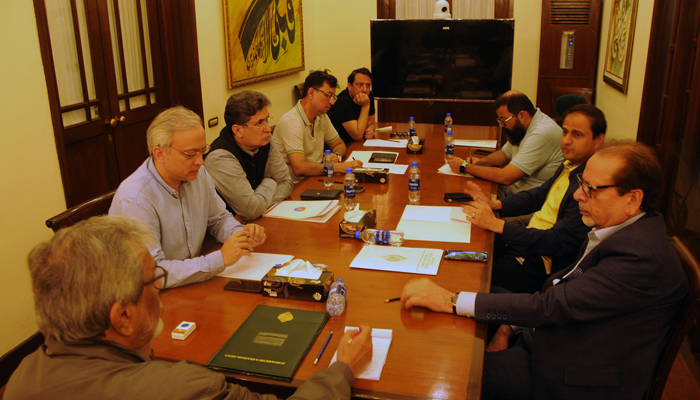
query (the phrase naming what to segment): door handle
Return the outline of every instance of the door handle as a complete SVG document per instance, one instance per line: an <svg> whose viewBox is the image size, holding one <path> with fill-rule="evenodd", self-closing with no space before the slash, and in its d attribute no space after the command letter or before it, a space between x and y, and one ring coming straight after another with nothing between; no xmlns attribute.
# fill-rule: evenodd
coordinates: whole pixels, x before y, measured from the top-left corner
<svg viewBox="0 0 700 400"><path fill-rule="evenodd" d="M126 119L125 118L124 116L118 116L120 117L113 118L107 122L105 123L107 124L114 128L115 127L119 124L118 123L122 122Z"/></svg>

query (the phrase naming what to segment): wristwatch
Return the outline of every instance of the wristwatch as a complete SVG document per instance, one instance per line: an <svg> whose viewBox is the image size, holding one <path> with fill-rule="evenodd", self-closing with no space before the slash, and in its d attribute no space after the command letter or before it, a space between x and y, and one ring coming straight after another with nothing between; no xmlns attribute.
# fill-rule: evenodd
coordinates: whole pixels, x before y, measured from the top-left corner
<svg viewBox="0 0 700 400"><path fill-rule="evenodd" d="M451 300L453 312L453 314L457 315L457 310L456 308L457 302L459 295L459 291L452 296Z"/></svg>
<svg viewBox="0 0 700 400"><path fill-rule="evenodd" d="M342 156L338 153L334 153L338 158L338 162L342 162Z"/></svg>
<svg viewBox="0 0 700 400"><path fill-rule="evenodd" d="M459 172L463 174L466 174L466 167L468 163L466 162L468 161L464 161L460 166L459 168Z"/></svg>

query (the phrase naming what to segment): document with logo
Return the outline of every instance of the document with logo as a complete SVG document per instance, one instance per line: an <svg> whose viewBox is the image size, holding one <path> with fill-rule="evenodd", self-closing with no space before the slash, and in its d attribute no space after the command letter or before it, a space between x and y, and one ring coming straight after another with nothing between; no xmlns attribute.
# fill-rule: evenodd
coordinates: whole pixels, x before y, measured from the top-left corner
<svg viewBox="0 0 700 400"><path fill-rule="evenodd" d="M445 242L470 243L471 233L471 223L467 222L460 207L422 206L407 205L396 230L404 232L404 240L436 241Z"/></svg>
<svg viewBox="0 0 700 400"><path fill-rule="evenodd" d="M378 381L386 361L386 360L392 339L392 329L381 329L373 328L371 336L372 336L373 349L372 360L359 374L356 378L361 379L365 379ZM345 331L360 329L357 327L345 326ZM333 358L329 364L333 364L337 359L337 350Z"/></svg>
<svg viewBox="0 0 700 400"><path fill-rule="evenodd" d="M366 245L362 249L351 263L350 268L369 269L387 271L432 275L436 275L439 267L442 253L442 249L433 249L372 245Z"/></svg>
<svg viewBox="0 0 700 400"><path fill-rule="evenodd" d="M298 366L312 345L330 317L327 313L292 309L259 305L207 363L208 367L249 375L261 376L279 380L290 381Z"/></svg>
<svg viewBox="0 0 700 400"><path fill-rule="evenodd" d="M276 204L269 208L263 215L265 217L279 218L321 223L327 222L340 208L338 200L320 201L313 200L305 201L294 201L288 200Z"/></svg>

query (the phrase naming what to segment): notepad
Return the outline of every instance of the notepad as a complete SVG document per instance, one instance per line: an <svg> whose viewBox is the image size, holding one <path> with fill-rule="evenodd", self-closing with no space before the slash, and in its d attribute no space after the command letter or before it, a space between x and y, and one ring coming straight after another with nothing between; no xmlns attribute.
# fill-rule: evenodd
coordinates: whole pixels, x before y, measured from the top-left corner
<svg viewBox="0 0 700 400"><path fill-rule="evenodd" d="M407 205L396 230L404 232L404 240L414 240L448 242L466 243L470 243L471 229L471 223L467 222L458 218L462 212L460 207L449 207L421 206Z"/></svg>
<svg viewBox="0 0 700 400"><path fill-rule="evenodd" d="M324 223L328 221L340 208L338 200L322 201L324 200L292 201L289 200L278 203L267 210L262 217L267 217L287 219L310 222Z"/></svg>
<svg viewBox="0 0 700 400"><path fill-rule="evenodd" d="M387 358L392 339L392 329L382 329L372 328L372 335L373 352L371 361L359 374L355 379L379 380ZM345 326L345 331L360 329L357 327ZM337 350L333 358L329 364L333 364L337 359Z"/></svg>

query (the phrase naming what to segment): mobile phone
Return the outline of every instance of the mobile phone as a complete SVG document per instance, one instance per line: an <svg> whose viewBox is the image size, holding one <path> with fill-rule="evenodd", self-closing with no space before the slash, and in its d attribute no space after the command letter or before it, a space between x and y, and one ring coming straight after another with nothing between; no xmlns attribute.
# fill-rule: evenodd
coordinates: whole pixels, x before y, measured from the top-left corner
<svg viewBox="0 0 700 400"><path fill-rule="evenodd" d="M334 190L339 190L342 192L344 192L344 185L342 184L337 184L334 186ZM365 187L363 186L358 186L356 185L355 189L356 193L361 193L365 191Z"/></svg>
<svg viewBox="0 0 700 400"><path fill-rule="evenodd" d="M445 250L443 258L447 260L470 261L488 262L488 254L483 252L464 251L456 250Z"/></svg>
<svg viewBox="0 0 700 400"><path fill-rule="evenodd" d="M476 154L483 155L489 155L493 152L488 150L482 149L477 149L473 152Z"/></svg>
<svg viewBox="0 0 700 400"><path fill-rule="evenodd" d="M444 200L447 202L458 202L473 201L473 200L472 196L463 193L457 192L453 192L455 193L445 193L444 196Z"/></svg>

